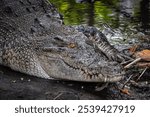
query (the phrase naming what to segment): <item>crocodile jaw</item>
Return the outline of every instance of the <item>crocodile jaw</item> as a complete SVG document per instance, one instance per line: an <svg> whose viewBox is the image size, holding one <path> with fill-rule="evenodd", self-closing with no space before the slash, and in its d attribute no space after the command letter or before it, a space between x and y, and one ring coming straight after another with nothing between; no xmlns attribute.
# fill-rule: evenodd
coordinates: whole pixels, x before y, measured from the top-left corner
<svg viewBox="0 0 150 117"><path fill-rule="evenodd" d="M43 69L48 75L49 76L55 79L64 80L80 81L83 82L115 82L119 81L124 78L124 72L119 64L115 63L118 65L116 66L112 66L115 68L111 69L108 64L108 68L106 65L104 70L102 67L104 66L94 66L93 68L89 68L89 66L85 67L86 66L82 67L69 65L70 64L60 58L51 58L43 57L39 59L42 60L41 64ZM117 71L119 70L120 72ZM109 70L106 70L107 69Z"/></svg>

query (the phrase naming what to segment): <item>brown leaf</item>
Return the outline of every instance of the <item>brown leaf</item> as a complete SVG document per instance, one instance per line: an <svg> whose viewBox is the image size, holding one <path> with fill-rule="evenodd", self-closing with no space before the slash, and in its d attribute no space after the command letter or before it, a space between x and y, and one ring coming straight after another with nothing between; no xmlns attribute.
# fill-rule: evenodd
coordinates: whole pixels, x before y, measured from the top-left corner
<svg viewBox="0 0 150 117"><path fill-rule="evenodd" d="M136 58L140 58L145 61L150 61L150 50L146 49L147 50L143 50L139 52L138 52L135 54Z"/></svg>
<svg viewBox="0 0 150 117"><path fill-rule="evenodd" d="M121 89L121 92L128 95L132 95L130 94L128 89Z"/></svg>
<svg viewBox="0 0 150 117"><path fill-rule="evenodd" d="M136 64L136 66L141 67L143 68L148 67L150 68L150 62L140 62Z"/></svg>

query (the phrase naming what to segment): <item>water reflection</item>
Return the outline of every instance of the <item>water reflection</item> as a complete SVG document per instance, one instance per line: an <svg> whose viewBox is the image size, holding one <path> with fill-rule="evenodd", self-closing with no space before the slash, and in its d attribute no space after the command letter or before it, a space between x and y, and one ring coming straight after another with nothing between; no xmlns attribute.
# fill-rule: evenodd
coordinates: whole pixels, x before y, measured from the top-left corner
<svg viewBox="0 0 150 117"><path fill-rule="evenodd" d="M150 34L150 29L149 31L150 25L150 11L149 0L102 0L55 0L50 0L52 3L56 5L58 9L64 16L64 21L66 25L70 25L85 24L92 26L94 25L101 28L102 24L107 24L113 28L114 29L119 29L124 32L127 33L134 30L141 31L145 33ZM82 2L84 1L91 1L89 2L83 3L81 4L76 2Z"/></svg>
<svg viewBox="0 0 150 117"><path fill-rule="evenodd" d="M143 31L147 33L150 27L150 1L148 0L142 0L140 3L140 15L139 19L141 23L141 29L143 29Z"/></svg>
<svg viewBox="0 0 150 117"><path fill-rule="evenodd" d="M87 2L91 3L95 1L93 0L75 0L77 4L78 3L82 3Z"/></svg>

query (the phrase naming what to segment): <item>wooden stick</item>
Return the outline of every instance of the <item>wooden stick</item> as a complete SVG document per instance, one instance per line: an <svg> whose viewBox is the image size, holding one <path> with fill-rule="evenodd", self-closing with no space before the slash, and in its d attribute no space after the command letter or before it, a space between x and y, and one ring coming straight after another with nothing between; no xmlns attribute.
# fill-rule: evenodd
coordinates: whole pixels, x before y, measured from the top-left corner
<svg viewBox="0 0 150 117"><path fill-rule="evenodd" d="M136 81L137 81L141 78L148 68L147 66L142 72L139 77L138 77Z"/></svg>
<svg viewBox="0 0 150 117"><path fill-rule="evenodd" d="M148 67L150 68L150 62L140 62L135 66L143 68Z"/></svg>
<svg viewBox="0 0 150 117"><path fill-rule="evenodd" d="M142 58L138 58L136 59L124 67L125 69L129 68L134 64L140 61L141 59Z"/></svg>
<svg viewBox="0 0 150 117"><path fill-rule="evenodd" d="M125 85L130 81L133 75L131 75L123 85L121 89L124 89Z"/></svg>
<svg viewBox="0 0 150 117"><path fill-rule="evenodd" d="M127 60L129 61L125 61L121 63L121 65L125 65L132 62L133 61L135 60Z"/></svg>

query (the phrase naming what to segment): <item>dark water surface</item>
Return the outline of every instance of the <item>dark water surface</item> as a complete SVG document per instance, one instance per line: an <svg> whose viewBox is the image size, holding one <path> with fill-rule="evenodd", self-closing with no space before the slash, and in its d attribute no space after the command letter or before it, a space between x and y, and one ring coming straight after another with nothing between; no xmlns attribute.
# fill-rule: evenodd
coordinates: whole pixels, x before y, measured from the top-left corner
<svg viewBox="0 0 150 117"><path fill-rule="evenodd" d="M94 25L95 26L100 27L104 24L106 24L110 26L114 29L118 29L122 31L123 32L127 32L128 30L133 31L139 31L146 34L150 34L150 1L148 0L50 0L58 9L60 13L62 13L64 17L64 21L66 25L70 25L85 24L92 26ZM81 1L95 1L93 2L84 2L84 3ZM78 2L82 2L82 4L80 3Z"/></svg>

